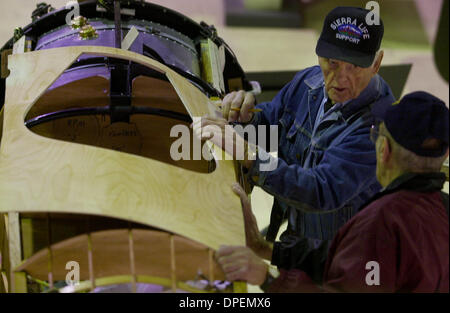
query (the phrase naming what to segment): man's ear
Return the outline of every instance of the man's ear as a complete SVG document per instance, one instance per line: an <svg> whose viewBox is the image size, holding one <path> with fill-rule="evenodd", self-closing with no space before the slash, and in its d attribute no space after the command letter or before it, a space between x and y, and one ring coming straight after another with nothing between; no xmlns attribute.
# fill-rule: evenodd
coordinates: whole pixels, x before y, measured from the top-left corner
<svg viewBox="0 0 450 313"><path fill-rule="evenodd" d="M384 54L384 51L382 50L380 50L378 54L378 56L373 66L373 75L377 74L380 68Z"/></svg>
<svg viewBox="0 0 450 313"><path fill-rule="evenodd" d="M383 140L380 149L380 156L384 164L387 164L390 160L392 156L392 151L390 145L390 143L387 137L383 137Z"/></svg>

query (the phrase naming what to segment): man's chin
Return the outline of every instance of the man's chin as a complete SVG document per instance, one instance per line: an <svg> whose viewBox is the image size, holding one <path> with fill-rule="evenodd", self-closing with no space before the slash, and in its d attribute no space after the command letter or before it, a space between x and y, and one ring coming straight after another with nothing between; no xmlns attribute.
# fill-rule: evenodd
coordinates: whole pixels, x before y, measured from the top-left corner
<svg viewBox="0 0 450 313"><path fill-rule="evenodd" d="M342 103L347 101L350 100L350 97L344 97L334 96L330 96L330 100L331 99L333 103Z"/></svg>

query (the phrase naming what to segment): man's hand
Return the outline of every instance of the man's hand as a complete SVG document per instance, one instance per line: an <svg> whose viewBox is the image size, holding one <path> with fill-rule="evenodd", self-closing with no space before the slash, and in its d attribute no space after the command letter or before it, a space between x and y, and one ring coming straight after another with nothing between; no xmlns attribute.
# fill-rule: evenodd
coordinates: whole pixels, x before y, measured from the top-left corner
<svg viewBox="0 0 450 313"><path fill-rule="evenodd" d="M256 219L252 211L250 202L247 195L243 189L238 183L233 183L232 188L233 192L239 196L241 200L242 210L243 210L244 222L246 238L246 246L250 248L260 257L271 261L272 253L272 248L271 244L264 239L259 230Z"/></svg>
<svg viewBox="0 0 450 313"><path fill-rule="evenodd" d="M204 116L192 124L194 135L201 140L209 140L233 157L234 160L241 161L246 168L250 168L253 164L253 160L249 160L247 153L248 149L248 144L234 129L225 119L208 116Z"/></svg>
<svg viewBox="0 0 450 313"><path fill-rule="evenodd" d="M256 100L253 94L254 93L242 91L232 92L225 96L222 101L222 113L224 118L230 122L237 122L245 123L249 122L252 118L254 114L249 110L254 108ZM240 109L240 111L234 111L231 109Z"/></svg>
<svg viewBox="0 0 450 313"><path fill-rule="evenodd" d="M214 144L218 146L232 155L233 155L233 151L228 151L225 146L226 141L225 134L226 136L225 127L230 124L226 120L222 118L217 118L206 115L199 119L193 123L192 122L191 128L193 129L194 135L198 138L202 140L211 140ZM228 138L229 142L234 144L235 142L233 138Z"/></svg>
<svg viewBox="0 0 450 313"><path fill-rule="evenodd" d="M248 247L236 246L221 246L216 253L216 259L221 266L225 274L228 281L246 281L251 284L256 285L261 285L265 281L268 271L268 264L260 258Z"/></svg>

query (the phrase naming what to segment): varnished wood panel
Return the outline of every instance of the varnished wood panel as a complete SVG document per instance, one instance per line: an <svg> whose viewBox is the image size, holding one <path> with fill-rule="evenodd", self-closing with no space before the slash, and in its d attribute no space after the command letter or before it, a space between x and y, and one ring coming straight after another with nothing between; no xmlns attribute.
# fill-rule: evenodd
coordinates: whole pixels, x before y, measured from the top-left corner
<svg viewBox="0 0 450 313"><path fill-rule="evenodd" d="M179 234L215 249L222 244L245 245L243 221L239 198L231 191L231 184L236 180L233 161L217 161L215 172L208 174L194 172L151 159L112 150L50 139L31 133L24 125L24 118L35 102L73 61L83 53L88 53L128 59L160 71L165 72L191 116L201 116L209 112L215 112L215 107L204 94L179 75L155 61L135 53L107 47L68 47L10 56L9 63L11 73L6 82L7 86L4 116L4 130L0 151L0 186L1 212L68 212L116 217L153 226ZM217 155L222 151L215 147Z"/></svg>

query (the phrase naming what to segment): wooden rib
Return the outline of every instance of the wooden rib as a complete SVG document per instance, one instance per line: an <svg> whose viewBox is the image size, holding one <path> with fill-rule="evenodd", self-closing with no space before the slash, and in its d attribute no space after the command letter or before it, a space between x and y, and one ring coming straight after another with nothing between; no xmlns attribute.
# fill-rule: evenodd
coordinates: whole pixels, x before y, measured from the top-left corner
<svg viewBox="0 0 450 313"><path fill-rule="evenodd" d="M92 289L90 290L94 290L96 286L95 283L94 269L93 262L92 243L91 234L89 233L87 234L88 244L88 254L89 272L89 276L91 283Z"/></svg>
<svg viewBox="0 0 450 313"><path fill-rule="evenodd" d="M50 214L47 214L47 232L48 238L47 236L48 242L48 273L49 289L51 289L54 287L53 280L53 261L52 246L51 248L52 242L51 238L52 236L51 227L51 223Z"/></svg>
<svg viewBox="0 0 450 313"><path fill-rule="evenodd" d="M5 275L9 275L9 266L7 262L9 262L7 252L9 247L7 247L8 243L8 236L6 232L6 226L5 222L6 214L0 214L0 293L8 293L9 289L8 290L7 278L5 281ZM2 117L3 107L0 111L0 128L2 121ZM3 262L5 262L5 268L3 268ZM1 129L0 130L0 137L1 135Z"/></svg>
<svg viewBox="0 0 450 313"><path fill-rule="evenodd" d="M214 284L214 250L212 249L208 249L208 253L209 269L209 275L210 286L213 286Z"/></svg>
<svg viewBox="0 0 450 313"><path fill-rule="evenodd" d="M135 261L134 246L134 242L133 237L132 230L133 229L129 228L129 248L130 264L132 279L132 292L135 293L136 293L136 280L137 282L136 275Z"/></svg>
<svg viewBox="0 0 450 313"><path fill-rule="evenodd" d="M177 289L176 274L176 269L175 250L175 243L174 241L175 239L173 235L170 235L170 246L171 266L171 276L172 288L172 292L174 292L175 293Z"/></svg>
<svg viewBox="0 0 450 313"><path fill-rule="evenodd" d="M4 105L0 110L0 143L1 145L1 141L3 129L3 125L4 111Z"/></svg>
<svg viewBox="0 0 450 313"><path fill-rule="evenodd" d="M169 282L171 277L170 256L170 234L161 231L137 229L133 229L133 235L136 273L138 283L140 274L167 278ZM128 239L128 229L116 229L93 232L91 234L92 242L95 247L95 264L101 264L101 275L97 267L95 273L97 287L99 277L105 277L119 275L130 275ZM208 252L208 247L202 244L196 243L189 239L174 235L175 239L177 268L176 275L178 289L181 282L196 279L199 267L206 277L209 271ZM84 234L64 240L52 245L53 259L53 269L54 280L64 280L66 276L65 264L69 260L73 260L85 255L85 259L80 259L80 280L89 282L89 267L87 253L87 231ZM34 278L47 280L47 250L41 250L25 261L17 270L27 272ZM214 262L214 280L224 280L225 276L218 264ZM111 242L120 243L120 247L111 245ZM51 224L55 223L53 215Z"/></svg>
<svg viewBox="0 0 450 313"><path fill-rule="evenodd" d="M5 293L10 293L8 282L8 280L6 276L6 273L2 271L1 273L0 271L0 281L1 279L3 284L4 290Z"/></svg>
<svg viewBox="0 0 450 313"><path fill-rule="evenodd" d="M8 249L7 247L8 255L8 261L7 266L8 270L8 274L10 281L10 291L14 293L16 289L15 286L14 272L16 268L20 263L22 258L21 255L21 240L20 221L18 212L9 212L7 215L6 231L8 243Z"/></svg>
<svg viewBox="0 0 450 313"><path fill-rule="evenodd" d="M53 284L53 272L52 255L52 251L50 245L48 248L48 273L49 289L52 289L54 285Z"/></svg>

